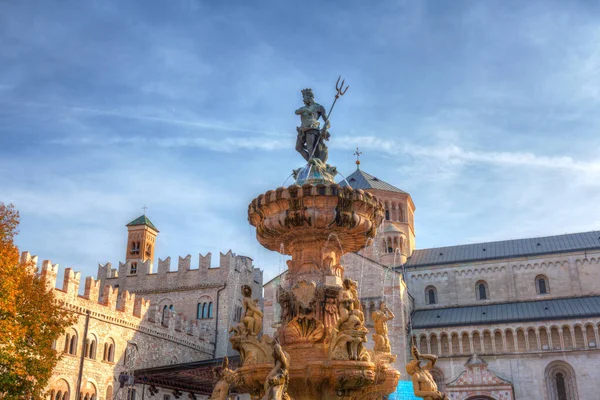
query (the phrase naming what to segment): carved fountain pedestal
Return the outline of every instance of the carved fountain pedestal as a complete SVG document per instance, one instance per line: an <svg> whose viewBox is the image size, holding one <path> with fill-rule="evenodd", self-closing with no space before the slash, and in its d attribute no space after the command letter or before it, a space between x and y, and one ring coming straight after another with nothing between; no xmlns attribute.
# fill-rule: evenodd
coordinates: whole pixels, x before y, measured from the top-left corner
<svg viewBox="0 0 600 400"><path fill-rule="evenodd" d="M395 390L400 374L389 366L396 358L388 352L367 350L368 331L364 325L364 316L360 308L356 282L344 278L344 268L339 262L343 253L357 251L364 247L375 237L377 228L384 218L383 206L374 196L363 191L328 183L293 186L269 191L253 200L248 209L249 222L256 227L257 240L265 247L291 256L286 277L278 291L278 301L281 307L281 325L273 339L264 334L260 339L248 333L235 331L231 340L235 348L241 352L242 364L235 372L238 390L248 392L257 397L268 397L265 379L273 367L273 340L278 341L289 358L289 376L286 381L288 394L293 400L314 399L377 399Z"/></svg>

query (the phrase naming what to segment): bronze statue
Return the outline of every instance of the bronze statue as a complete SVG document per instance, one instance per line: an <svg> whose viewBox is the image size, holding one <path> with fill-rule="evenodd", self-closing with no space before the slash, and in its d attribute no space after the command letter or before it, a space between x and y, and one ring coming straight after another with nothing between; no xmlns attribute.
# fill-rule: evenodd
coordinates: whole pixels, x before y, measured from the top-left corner
<svg viewBox="0 0 600 400"><path fill-rule="evenodd" d="M287 393L287 389L289 381L289 356L283 349L277 340L274 342L273 349L274 367L270 372L266 379L264 386L265 395L261 400L291 400Z"/></svg>
<svg viewBox="0 0 600 400"><path fill-rule="evenodd" d="M330 127L325 108L321 105L315 102L312 89L302 89L303 100L305 105L295 111L295 115L300 115L301 121L301 126L297 128L298 137L297 135L296 149L308 163L313 158L320 159L324 164L327 160L328 156L328 148L322 141L330 139L328 129ZM320 130L320 117L324 122L324 127Z"/></svg>
<svg viewBox="0 0 600 400"><path fill-rule="evenodd" d="M437 360L437 356L429 354L420 354L416 346L412 345L412 354L414 359L407 364L406 368L407 372L412 378L413 387L415 396L423 398L425 400L449 400L449 398L443 393L438 390L437 385L429 371L433 368ZM428 360L425 366L421 366L421 359Z"/></svg>
<svg viewBox="0 0 600 400"><path fill-rule="evenodd" d="M228 368L229 362L227 357L225 357L221 366L213 368L213 373L214 377L217 382L209 399L210 400L227 400L229 395L230 387L233 382L234 375L234 371Z"/></svg>
<svg viewBox="0 0 600 400"><path fill-rule="evenodd" d="M388 333L387 321L391 320L395 317L384 302L381 302L380 305L379 310L372 312L372 319L374 323L376 334L372 335L375 342L374 351L378 351L387 353L391 352L391 348L389 340Z"/></svg>

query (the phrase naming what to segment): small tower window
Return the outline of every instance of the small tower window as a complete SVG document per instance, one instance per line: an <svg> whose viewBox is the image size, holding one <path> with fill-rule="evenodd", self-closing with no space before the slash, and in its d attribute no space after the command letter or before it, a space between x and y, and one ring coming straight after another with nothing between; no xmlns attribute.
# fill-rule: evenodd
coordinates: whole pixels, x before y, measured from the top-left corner
<svg viewBox="0 0 600 400"><path fill-rule="evenodd" d="M437 304L437 291L435 287L436 286L428 286L425 290L425 298L426 304Z"/></svg>
<svg viewBox="0 0 600 400"><path fill-rule="evenodd" d="M489 294L487 282L483 281L478 281L476 284L476 293L477 299L482 300L490 299L489 298Z"/></svg>
<svg viewBox="0 0 600 400"><path fill-rule="evenodd" d="M140 242L132 242L132 245L131 254L135 254L133 255L139 254L140 250Z"/></svg>
<svg viewBox="0 0 600 400"><path fill-rule="evenodd" d="M137 262L132 262L131 265L130 270L130 274L133 275L137 274Z"/></svg>
<svg viewBox="0 0 600 400"><path fill-rule="evenodd" d="M152 253L152 248L150 244L147 244L146 247L146 255L147 257L151 257Z"/></svg>
<svg viewBox="0 0 600 400"><path fill-rule="evenodd" d="M538 294L547 294L551 291L549 289L548 278L544 275L538 275L535 279L536 290Z"/></svg>

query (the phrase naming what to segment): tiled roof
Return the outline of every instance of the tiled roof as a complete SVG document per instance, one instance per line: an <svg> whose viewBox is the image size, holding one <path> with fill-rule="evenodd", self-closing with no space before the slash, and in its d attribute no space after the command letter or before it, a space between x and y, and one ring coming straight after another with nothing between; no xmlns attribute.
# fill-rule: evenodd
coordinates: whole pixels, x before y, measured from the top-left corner
<svg viewBox="0 0 600 400"><path fill-rule="evenodd" d="M158 230L154 225L146 216L147 215L142 215L129 223L125 226L127 226L145 225L153 229L158 232Z"/></svg>
<svg viewBox="0 0 600 400"><path fill-rule="evenodd" d="M600 296L543 300L473 306L423 310L415 311L412 316L412 327L416 329L489 324L514 322L589 317L600 317Z"/></svg>
<svg viewBox="0 0 600 400"><path fill-rule="evenodd" d="M377 189L381 190L394 192L399 193L406 193L398 188L371 175L359 169L358 169L345 179L347 180L343 180L338 184L343 187L349 185L355 189Z"/></svg>
<svg viewBox="0 0 600 400"><path fill-rule="evenodd" d="M476 261L536 255L585 250L600 249L600 231L587 232L543 237L500 241L443 247L414 250L404 267L413 267Z"/></svg>

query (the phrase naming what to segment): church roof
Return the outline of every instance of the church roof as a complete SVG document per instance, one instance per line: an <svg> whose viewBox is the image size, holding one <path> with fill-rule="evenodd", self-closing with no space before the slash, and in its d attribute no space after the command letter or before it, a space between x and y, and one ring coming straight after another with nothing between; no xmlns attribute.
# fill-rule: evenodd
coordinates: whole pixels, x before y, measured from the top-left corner
<svg viewBox="0 0 600 400"><path fill-rule="evenodd" d="M414 311L412 318L412 327L418 329L473 325L487 325L499 323L561 319L568 319L600 316L600 296L583 297L514 302L508 303L422 310Z"/></svg>
<svg viewBox="0 0 600 400"><path fill-rule="evenodd" d="M135 219L126 225L127 226L145 225L151 228L157 232L159 232L157 228L155 226L146 216L147 215L143 215Z"/></svg>
<svg viewBox="0 0 600 400"><path fill-rule="evenodd" d="M487 260L547 254L596 249L600 249L600 230L588 232L533 238L509 240L471 244L424 249L414 250L404 267L415 267Z"/></svg>
<svg viewBox="0 0 600 400"><path fill-rule="evenodd" d="M348 185L355 189L375 189L399 193L407 193L400 189L365 172L359 169L358 169L350 175L344 180L343 180L338 184L343 187Z"/></svg>

